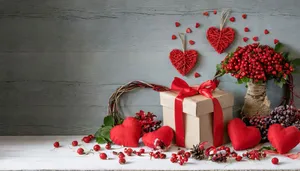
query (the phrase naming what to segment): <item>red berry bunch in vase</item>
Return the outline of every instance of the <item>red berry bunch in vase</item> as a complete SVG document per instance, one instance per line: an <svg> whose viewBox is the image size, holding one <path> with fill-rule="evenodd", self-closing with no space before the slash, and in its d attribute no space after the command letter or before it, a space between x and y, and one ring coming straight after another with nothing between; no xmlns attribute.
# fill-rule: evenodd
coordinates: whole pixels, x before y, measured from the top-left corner
<svg viewBox="0 0 300 171"><path fill-rule="evenodd" d="M243 114L250 115L257 114L258 110L260 115L268 115L270 112L270 103L266 95L266 82L269 80L274 80L275 83L281 87L286 83L288 79L290 74L295 70L294 61L290 59L288 52L279 52L282 46L281 43L276 44L275 49L267 45L262 45L258 43L254 43L242 47L238 47L233 53L229 53L221 63L217 65L218 75L217 73L216 78L225 74L230 74L237 79L237 83L241 84L246 83L248 87L247 93L245 97L245 103L243 109ZM255 100L254 97L260 97L260 100Z"/></svg>
<svg viewBox="0 0 300 171"><path fill-rule="evenodd" d="M145 113L143 110L141 110L137 113L136 114L135 118L138 119L142 126L142 134L155 131L156 130L161 127L161 122L162 124L161 120L155 120L155 119L157 116L150 112Z"/></svg>

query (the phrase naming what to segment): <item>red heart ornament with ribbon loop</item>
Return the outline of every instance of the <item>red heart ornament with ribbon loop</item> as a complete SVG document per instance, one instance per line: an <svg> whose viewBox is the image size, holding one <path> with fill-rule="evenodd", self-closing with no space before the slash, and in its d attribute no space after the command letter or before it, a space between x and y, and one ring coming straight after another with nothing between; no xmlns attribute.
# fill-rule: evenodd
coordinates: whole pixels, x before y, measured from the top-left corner
<svg viewBox="0 0 300 171"><path fill-rule="evenodd" d="M300 131L294 126L292 126L285 128L279 124L274 124L270 126L268 130L268 139L272 145L280 154L283 154L287 153L299 144L300 138Z"/></svg>
<svg viewBox="0 0 300 171"><path fill-rule="evenodd" d="M183 47L183 51L178 49L173 49L170 53L169 57L172 64L180 74L184 76L190 72L193 69L197 62L198 58L198 52L195 50L186 50L186 45L185 34L183 33L179 33L179 36L182 42Z"/></svg>
<svg viewBox="0 0 300 171"><path fill-rule="evenodd" d="M230 9L223 11L221 15L221 20L220 29L215 27L210 27L207 31L206 35L207 39L213 48L220 54L224 52L232 43L233 42L235 37L235 30L229 27L223 28L226 21L230 13Z"/></svg>
<svg viewBox="0 0 300 171"><path fill-rule="evenodd" d="M237 118L235 118L228 123L228 134L232 143L233 148L236 150L245 150L254 147L260 143L261 139L261 135L259 129L253 126L246 126L246 125L241 119Z"/></svg>
<svg viewBox="0 0 300 171"><path fill-rule="evenodd" d="M110 137L114 144L120 145L128 147L138 147L139 145L139 140L142 130L141 124L138 121L138 120L133 117L127 117L123 122L121 125L114 126L111 130L110 133Z"/></svg>
<svg viewBox="0 0 300 171"><path fill-rule="evenodd" d="M145 145L151 148L156 148L155 143L156 140L159 140L163 142L166 147L169 147L171 145L173 138L173 129L171 127L167 126L162 126L162 127L155 131L148 133L144 134L144 137L143 135L142 140L144 144Z"/></svg>

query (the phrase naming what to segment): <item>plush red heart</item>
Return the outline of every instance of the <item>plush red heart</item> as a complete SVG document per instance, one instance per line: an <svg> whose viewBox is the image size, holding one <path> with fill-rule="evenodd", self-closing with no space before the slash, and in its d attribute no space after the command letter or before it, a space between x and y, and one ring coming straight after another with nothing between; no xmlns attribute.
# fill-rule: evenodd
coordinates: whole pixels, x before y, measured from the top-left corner
<svg viewBox="0 0 300 171"><path fill-rule="evenodd" d="M241 119L237 118L236 118L232 120L231 120L228 125L228 132L232 145L235 150L243 150L251 148L256 146L261 140L261 135L259 129L253 126L246 126L246 125Z"/></svg>
<svg viewBox="0 0 300 171"><path fill-rule="evenodd" d="M163 126L157 130L149 133L146 133L142 138L143 143L147 146L151 148L155 148L155 147L154 143L156 139L158 139L162 141L166 147L170 146L171 143L173 138L173 129L171 127L167 126Z"/></svg>
<svg viewBox="0 0 300 171"><path fill-rule="evenodd" d="M289 152L291 150L298 145L300 138L300 131L294 126L292 126L285 128L279 124L274 124L270 126L268 130L268 139L272 145L280 154L284 154Z"/></svg>
<svg viewBox="0 0 300 171"><path fill-rule="evenodd" d="M113 142L118 145L121 145L129 147L138 147L139 143L139 139L141 134L142 129L141 125L138 121L138 120L133 117L127 117L123 122L121 125L118 125L112 128L110 132L110 137Z"/></svg>
<svg viewBox="0 0 300 171"><path fill-rule="evenodd" d="M199 53L195 50L188 50L184 51L184 52L178 49L173 49L170 53L169 57L173 66L178 70L180 74L184 76L185 75L190 72L197 62L198 54Z"/></svg>
<svg viewBox="0 0 300 171"><path fill-rule="evenodd" d="M226 48L228 48L230 44L234 41L235 35L235 30L229 27L224 28L221 30L218 28L214 27L210 27L207 31L207 35L206 33L207 39L213 48L220 54L224 52Z"/></svg>

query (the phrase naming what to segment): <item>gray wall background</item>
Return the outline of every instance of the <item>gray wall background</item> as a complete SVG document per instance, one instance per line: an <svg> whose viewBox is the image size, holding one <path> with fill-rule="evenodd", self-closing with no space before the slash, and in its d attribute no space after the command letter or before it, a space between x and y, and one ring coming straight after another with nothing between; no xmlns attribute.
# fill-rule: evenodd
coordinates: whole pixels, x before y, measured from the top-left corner
<svg viewBox="0 0 300 171"><path fill-rule="evenodd" d="M0 135L88 134L97 130L106 114L108 98L115 89L121 85L133 80L142 80L168 86L176 75L183 78L191 84L196 84L212 78L215 72L215 66L224 58L225 54L218 55L207 42L205 35L207 28L211 26L218 26L220 22L220 15L222 8L231 8L236 19L235 23L228 22L228 26L235 28L237 33L235 42L228 51L232 51L239 45L246 45L241 39L245 36L249 37L258 36L261 43L272 45L275 37L288 46L295 56L299 53L300 1L294 0L145 0L0 0ZM197 42L192 48L198 50L201 55L199 65L194 69L203 76L195 79L192 72L188 77L181 77L169 61L168 54L174 48L181 48L180 40L172 41L170 35L185 31L186 27L190 27L195 31L187 37ZM123 109L126 115L132 115L140 109L153 112L161 118L161 110L158 93L148 90L141 90L124 96L122 101ZM241 107L246 89L241 85L236 85L234 79L228 76L221 79L221 88L234 93L236 98L234 108L236 116ZM275 106L279 103L281 95L281 89L271 84L267 93ZM218 9L218 15L203 16L202 11L210 11ZM182 27L178 28L174 27L174 21L181 21ZM252 32L246 33L242 32L245 26L249 27ZM200 22L202 26L198 29L193 29L196 22ZM244 12L248 15L247 21L240 18ZM300 80L298 75L296 79L296 89L300 91L298 87ZM270 30L270 34L266 36L263 32L266 28ZM300 101L296 100L296 104L300 105Z"/></svg>

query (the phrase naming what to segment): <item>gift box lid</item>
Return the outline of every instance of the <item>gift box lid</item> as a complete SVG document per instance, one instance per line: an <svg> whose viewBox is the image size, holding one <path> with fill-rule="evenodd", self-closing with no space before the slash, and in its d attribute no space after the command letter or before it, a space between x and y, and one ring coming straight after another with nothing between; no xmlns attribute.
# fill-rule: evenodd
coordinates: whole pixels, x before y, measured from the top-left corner
<svg viewBox="0 0 300 171"><path fill-rule="evenodd" d="M201 95L197 95L193 96L184 98L183 103L183 112L190 115L197 116L199 117L200 115L207 114L213 112L213 103L211 99ZM213 92L213 96L218 99L220 103L222 108L232 107L234 103L234 97L232 94L219 89L217 89ZM178 94L178 92L174 91L168 91L164 92L160 92L160 103L162 106L174 109L174 107L175 99Z"/></svg>

